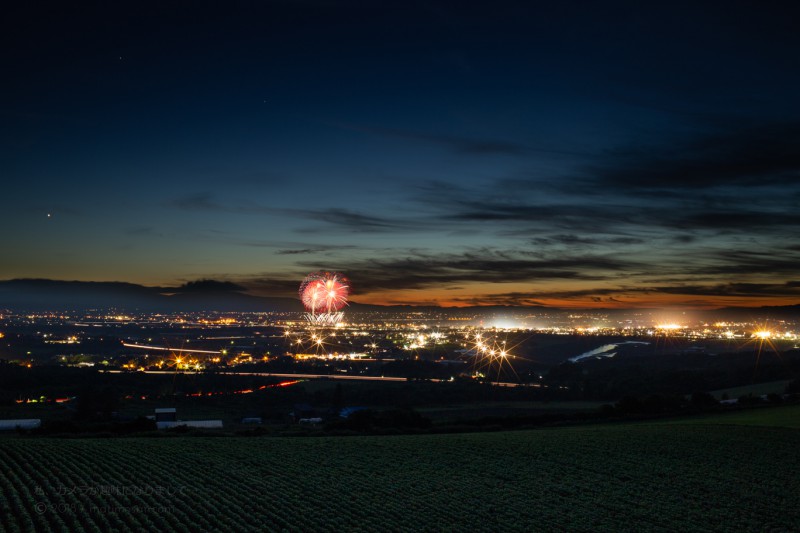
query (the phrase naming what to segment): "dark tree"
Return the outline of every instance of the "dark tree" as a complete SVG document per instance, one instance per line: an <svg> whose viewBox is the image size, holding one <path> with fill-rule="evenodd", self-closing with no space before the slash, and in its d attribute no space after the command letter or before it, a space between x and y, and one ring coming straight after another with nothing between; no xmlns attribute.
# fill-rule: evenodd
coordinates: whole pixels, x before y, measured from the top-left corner
<svg viewBox="0 0 800 533"><path fill-rule="evenodd" d="M119 399L116 393L109 386L101 389L87 388L78 396L76 418L83 420L110 420L113 413L119 408Z"/></svg>

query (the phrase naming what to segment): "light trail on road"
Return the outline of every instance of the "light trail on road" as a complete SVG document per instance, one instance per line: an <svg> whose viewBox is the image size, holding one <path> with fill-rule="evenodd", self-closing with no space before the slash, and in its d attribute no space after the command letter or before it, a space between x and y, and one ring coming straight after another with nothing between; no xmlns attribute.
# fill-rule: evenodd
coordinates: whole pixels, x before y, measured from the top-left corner
<svg viewBox="0 0 800 533"><path fill-rule="evenodd" d="M201 350L193 349L177 349L165 347L154 346L133 344L127 343L122 343L123 346L127 347L147 350L168 351L172 352L189 353L221 354L220 351Z"/></svg>
<svg viewBox="0 0 800 533"><path fill-rule="evenodd" d="M219 372L217 374L267 377L290 378L296 379L347 380L385 382L406 382L411 381L407 378L401 377L367 376L363 376L336 374L308 374L286 373L251 372ZM531 384L507 382L492 382L493 386L510 387L530 386L537 388L541 386L538 384ZM161 370L143 370L137 372L148 374L168 374L172 375L176 373L175 371ZM432 378L423 380L438 383L446 383L451 380L445 380ZM200 374L205 373L202 371L179 371L180 374ZM110 370L105 370L106 373L129 373L132 371Z"/></svg>

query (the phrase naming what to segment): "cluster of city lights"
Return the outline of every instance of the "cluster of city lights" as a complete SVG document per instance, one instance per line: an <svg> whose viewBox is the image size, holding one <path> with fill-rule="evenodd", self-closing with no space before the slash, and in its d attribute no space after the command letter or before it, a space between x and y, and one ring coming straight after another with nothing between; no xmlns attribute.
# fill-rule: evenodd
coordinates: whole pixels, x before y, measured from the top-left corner
<svg viewBox="0 0 800 533"><path fill-rule="evenodd" d="M515 376L516 374L511 363L511 359L515 357L507 346L507 341L498 339L497 335L491 336L486 335L482 332L478 332L473 335L468 335L467 339L472 342L470 350L475 355L474 366L474 376L480 376L495 375L498 382L505 368Z"/></svg>

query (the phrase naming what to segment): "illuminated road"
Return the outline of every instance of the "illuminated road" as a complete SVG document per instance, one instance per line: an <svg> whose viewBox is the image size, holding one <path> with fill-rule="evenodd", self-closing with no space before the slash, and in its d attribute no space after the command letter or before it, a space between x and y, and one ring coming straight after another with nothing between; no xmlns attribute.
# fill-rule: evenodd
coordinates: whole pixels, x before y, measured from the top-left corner
<svg viewBox="0 0 800 533"><path fill-rule="evenodd" d="M340 374L308 374L286 373L244 372L219 372L219 374L232 375L269 377L296 379L348 380L361 381L388 382L408 382L409 378L397 377L367 376ZM522 383L500 382L493 382L495 386L510 387L527 386ZM148 374L175 374L176 371L162 370L137 371ZM202 374L202 371L180 371L181 374ZM130 371L110 370L106 370L107 373L133 373ZM449 380L435 379L427 379L426 381L441 383L450 381ZM531 384L530 386L538 388L539 384Z"/></svg>
<svg viewBox="0 0 800 533"><path fill-rule="evenodd" d="M408 378L394 377L372 376L367 376L340 374L306 374L284 373L241 372L221 372L227 375L242 375L285 378L304 379L329 379L352 380L394 382L407 382ZM439 382L443 380L433 379L429 381Z"/></svg>
<svg viewBox="0 0 800 533"><path fill-rule="evenodd" d="M398 377L364 376L337 374L333 375L325 374L308 374L286 373L243 372L220 372L217 374L231 375L254 376L287 378L300 379L328 379L351 380L393 382L407 382L407 378ZM163 370L148 370L146 371L138 371L139 373L152 374L175 374L175 371ZM202 371L179 371L180 374L202 374ZM132 373L131 371L111 370L106 370L107 373ZM444 381L437 379L431 379L432 382L439 382Z"/></svg>
<svg viewBox="0 0 800 533"><path fill-rule="evenodd" d="M179 349L164 347L144 345L125 343L123 341L122 345L126 347L132 348L149 350L166 351L178 353L195 353L216 354L220 354L220 351L216 351L193 349L185 349L183 348Z"/></svg>

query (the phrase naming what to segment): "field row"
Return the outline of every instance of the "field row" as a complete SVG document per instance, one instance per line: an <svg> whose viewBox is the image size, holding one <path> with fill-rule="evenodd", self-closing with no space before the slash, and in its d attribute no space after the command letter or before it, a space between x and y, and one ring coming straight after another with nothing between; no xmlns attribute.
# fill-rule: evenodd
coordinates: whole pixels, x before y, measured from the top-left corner
<svg viewBox="0 0 800 533"><path fill-rule="evenodd" d="M563 529L588 531L651 530L791 530L800 520L795 498L799 491L797 450L800 445L800 432L791 429L687 425L628 425L477 434L328 438L184 438L51 440L10 438L0 440L0 513L2 530L14 531L45 529L60 531L158 530L171 531L342 529L372 531L415 529L499 530Z"/></svg>

